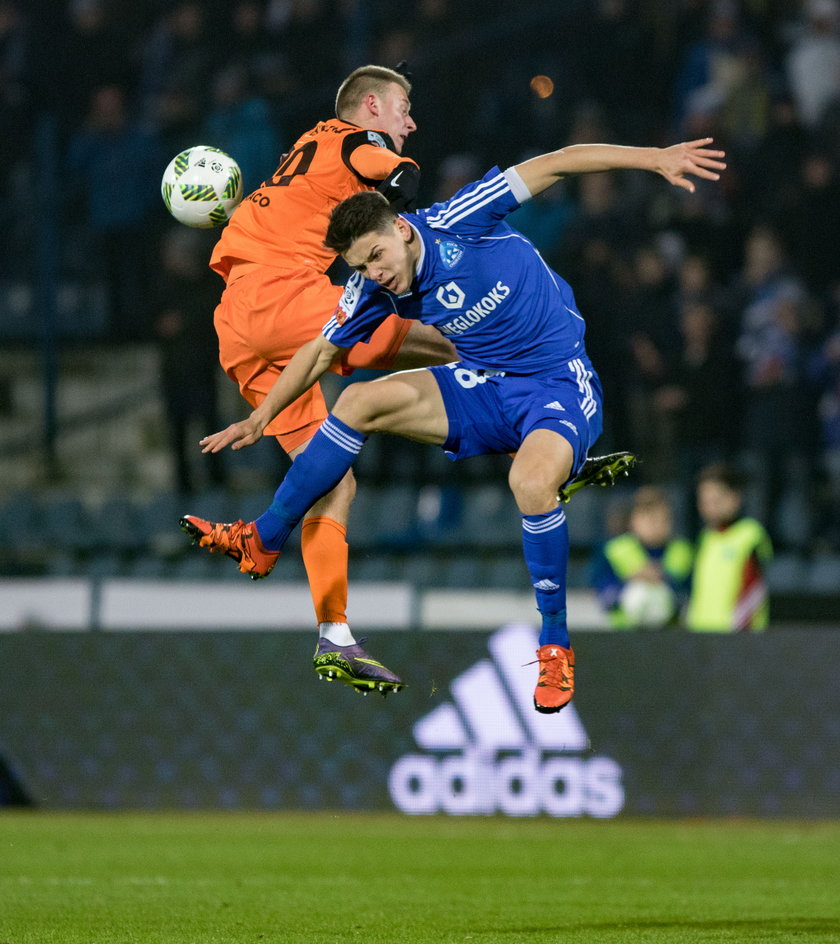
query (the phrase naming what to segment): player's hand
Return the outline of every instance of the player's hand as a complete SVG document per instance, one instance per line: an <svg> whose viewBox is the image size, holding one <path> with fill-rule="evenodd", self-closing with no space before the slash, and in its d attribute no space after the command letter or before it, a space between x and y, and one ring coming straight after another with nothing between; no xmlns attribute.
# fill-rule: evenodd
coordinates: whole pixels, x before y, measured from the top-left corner
<svg viewBox="0 0 840 944"><path fill-rule="evenodd" d="M655 169L672 184L695 193L695 183L686 176L690 175L709 180L720 180L720 172L726 169L724 150L711 150L708 146L714 139L710 137L674 145L660 150L658 156L658 165Z"/></svg>
<svg viewBox="0 0 840 944"><path fill-rule="evenodd" d="M252 417L248 419L232 424L224 430L206 436L199 441L203 453L217 453L230 444L232 450L236 450L255 444L263 437L263 428L261 423Z"/></svg>

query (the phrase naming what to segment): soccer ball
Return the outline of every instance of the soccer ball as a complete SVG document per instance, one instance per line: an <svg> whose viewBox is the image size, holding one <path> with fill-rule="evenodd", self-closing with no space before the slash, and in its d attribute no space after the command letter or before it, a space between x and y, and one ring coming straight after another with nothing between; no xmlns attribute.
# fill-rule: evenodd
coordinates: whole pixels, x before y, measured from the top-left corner
<svg viewBox="0 0 840 944"><path fill-rule="evenodd" d="M624 585L619 600L620 607L632 626L648 628L659 628L665 625L675 613L676 603L674 593L667 584L639 579L631 579Z"/></svg>
<svg viewBox="0 0 840 944"><path fill-rule="evenodd" d="M174 218L185 225L198 228L209 228L221 226L227 222L243 195L242 173L236 161L223 151L210 146L194 146L179 153L168 165L162 177L161 190L164 203Z"/></svg>

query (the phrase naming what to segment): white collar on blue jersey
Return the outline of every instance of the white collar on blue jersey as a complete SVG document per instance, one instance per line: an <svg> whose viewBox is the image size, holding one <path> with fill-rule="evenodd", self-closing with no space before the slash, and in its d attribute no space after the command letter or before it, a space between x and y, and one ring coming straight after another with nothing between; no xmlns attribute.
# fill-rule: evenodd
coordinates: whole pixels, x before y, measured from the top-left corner
<svg viewBox="0 0 840 944"><path fill-rule="evenodd" d="M406 220L409 224L419 242L420 252L415 268L414 278L419 278L422 271L426 255L426 248L425 243L419 231L410 221ZM411 290L410 288L405 294L410 294Z"/></svg>

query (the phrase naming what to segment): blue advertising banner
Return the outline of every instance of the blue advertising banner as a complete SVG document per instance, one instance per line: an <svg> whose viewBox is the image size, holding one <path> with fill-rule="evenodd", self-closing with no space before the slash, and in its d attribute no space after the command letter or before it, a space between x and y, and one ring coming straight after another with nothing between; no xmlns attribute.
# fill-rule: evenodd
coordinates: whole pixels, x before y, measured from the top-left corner
<svg viewBox="0 0 840 944"><path fill-rule="evenodd" d="M840 815L840 687L836 685L837 639L831 630L788 630L749 636L670 633L576 633L577 693L570 707L555 715L538 715L532 707L536 637L533 627L511 624L491 633L406 631L376 634L369 648L409 682L400 695L361 697L343 685L319 682L310 665L315 638L301 633L219 632L19 633L0 635L0 758L16 785L0 802L29 801L42 808L398 809L410 814L535 816L700 815L832 817Z"/></svg>

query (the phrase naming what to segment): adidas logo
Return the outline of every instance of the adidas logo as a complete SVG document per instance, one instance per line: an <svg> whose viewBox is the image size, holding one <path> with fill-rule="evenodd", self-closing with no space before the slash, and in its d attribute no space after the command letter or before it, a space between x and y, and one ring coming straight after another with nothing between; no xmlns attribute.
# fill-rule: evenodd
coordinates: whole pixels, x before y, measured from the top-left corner
<svg viewBox="0 0 840 944"><path fill-rule="evenodd" d="M551 402L544 405L543 409L553 409L565 412L565 408L560 402L556 400Z"/></svg>
<svg viewBox="0 0 840 944"><path fill-rule="evenodd" d="M621 768L613 758L584 754L590 750L589 740L573 703L558 714L544 715L533 710L533 693L537 675L522 667L538 646L537 634L531 626L512 624L498 630L487 642L491 658L483 659L450 682L452 699L420 718L413 726L414 739L423 753L406 754L394 763L387 780L392 801L403 813L418 814L488 815L533 816L543 813L557 817L589 815L604 818L618 815L624 804Z"/></svg>

